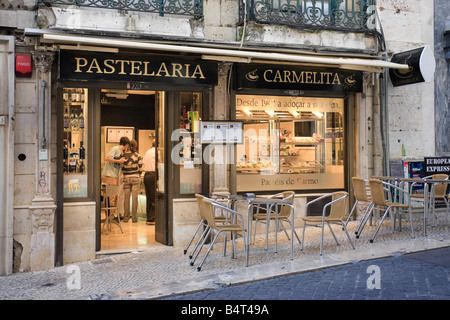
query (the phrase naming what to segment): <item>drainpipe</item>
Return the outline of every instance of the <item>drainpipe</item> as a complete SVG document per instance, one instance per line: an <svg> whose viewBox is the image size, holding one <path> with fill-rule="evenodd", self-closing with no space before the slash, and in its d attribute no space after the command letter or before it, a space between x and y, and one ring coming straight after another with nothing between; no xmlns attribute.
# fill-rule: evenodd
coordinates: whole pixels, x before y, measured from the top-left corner
<svg viewBox="0 0 450 320"><path fill-rule="evenodd" d="M390 176L390 157L389 134L389 125L388 102L388 72L386 69L383 74L379 74L383 76L380 80L381 84L380 100L381 104L380 108L381 120L382 147L383 149L383 176Z"/></svg>
<svg viewBox="0 0 450 320"><path fill-rule="evenodd" d="M373 109L373 149L373 173L375 176L379 176L383 175L383 144L382 137L383 135L381 131L382 129L382 123L380 103L380 80L378 74L373 74L374 80L372 89Z"/></svg>

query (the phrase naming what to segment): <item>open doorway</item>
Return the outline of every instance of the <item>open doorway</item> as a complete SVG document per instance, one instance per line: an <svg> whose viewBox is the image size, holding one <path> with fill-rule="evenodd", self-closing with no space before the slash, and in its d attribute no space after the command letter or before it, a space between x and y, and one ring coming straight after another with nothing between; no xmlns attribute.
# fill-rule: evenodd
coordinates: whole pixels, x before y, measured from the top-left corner
<svg viewBox="0 0 450 320"><path fill-rule="evenodd" d="M124 90L102 89L100 93L101 119L101 168L102 172L105 165L105 158L112 148L120 144L120 139L124 136L136 141L137 147L136 151L143 159L147 151L151 149L156 140L156 134L157 92L141 90ZM139 160L142 170L139 174L139 187L131 186L130 179L125 180L125 184L120 183L122 195L122 204L118 203L120 218L115 217L111 224L101 223L101 251L106 253L115 252L126 252L145 249L152 246L161 245L155 241L155 211L151 212L149 217L147 216L148 190L146 195L144 180L145 168L142 160ZM133 190L137 188L135 195L137 205L133 205ZM125 215L125 206L130 207L128 217ZM105 220L105 210L101 210L101 219ZM102 191L108 182L102 179ZM102 202L107 201L106 197L102 197ZM155 208L156 204L152 202L152 207ZM132 214L135 209L135 215Z"/></svg>

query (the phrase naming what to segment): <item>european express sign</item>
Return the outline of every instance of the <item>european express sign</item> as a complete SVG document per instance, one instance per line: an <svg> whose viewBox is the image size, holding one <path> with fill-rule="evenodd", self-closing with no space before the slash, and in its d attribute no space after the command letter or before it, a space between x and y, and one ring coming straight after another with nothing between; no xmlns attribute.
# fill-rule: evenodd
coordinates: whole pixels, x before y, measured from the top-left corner
<svg viewBox="0 0 450 320"><path fill-rule="evenodd" d="M317 90L339 92L362 92L362 72L354 71L347 71L336 69L310 68L293 66L275 65L272 66L251 64L247 65L240 64L235 70L236 78L236 87L239 89L248 88L292 90Z"/></svg>
<svg viewBox="0 0 450 320"><path fill-rule="evenodd" d="M139 82L153 82L186 85L217 85L218 81L218 68L217 63L198 60L185 60L163 59L146 56L111 54L96 54L61 51L59 63L59 79L64 80L116 81Z"/></svg>

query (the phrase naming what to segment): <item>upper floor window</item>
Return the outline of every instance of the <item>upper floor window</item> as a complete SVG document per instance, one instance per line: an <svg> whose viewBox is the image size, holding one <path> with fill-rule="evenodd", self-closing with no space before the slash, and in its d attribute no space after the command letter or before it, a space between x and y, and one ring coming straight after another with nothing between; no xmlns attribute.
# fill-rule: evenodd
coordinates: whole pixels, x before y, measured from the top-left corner
<svg viewBox="0 0 450 320"><path fill-rule="evenodd" d="M168 14L193 16L197 19L203 17L203 0L117 0L119 1L111 0L39 0L40 3L49 4L59 4L72 6L76 6L122 10L157 13L161 16Z"/></svg>
<svg viewBox="0 0 450 320"><path fill-rule="evenodd" d="M246 0L240 0L241 17L246 11L246 19L255 21L261 23L267 23L288 25L313 29L327 29L349 31L366 31L374 29L375 17L375 0Z"/></svg>

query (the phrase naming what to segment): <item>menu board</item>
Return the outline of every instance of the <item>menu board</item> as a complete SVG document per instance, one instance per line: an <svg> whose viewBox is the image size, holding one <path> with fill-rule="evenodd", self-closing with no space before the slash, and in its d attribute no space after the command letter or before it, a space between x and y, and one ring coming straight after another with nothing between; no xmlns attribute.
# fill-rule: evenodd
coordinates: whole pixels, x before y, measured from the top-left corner
<svg viewBox="0 0 450 320"><path fill-rule="evenodd" d="M108 129L107 127L107 143L119 143L121 137L127 137L131 140L134 138L133 133L134 133L132 128L113 128L109 127Z"/></svg>
<svg viewBox="0 0 450 320"><path fill-rule="evenodd" d="M201 128L201 143L222 143L229 144L234 143L239 144L243 143L243 121L202 121L200 126Z"/></svg>

